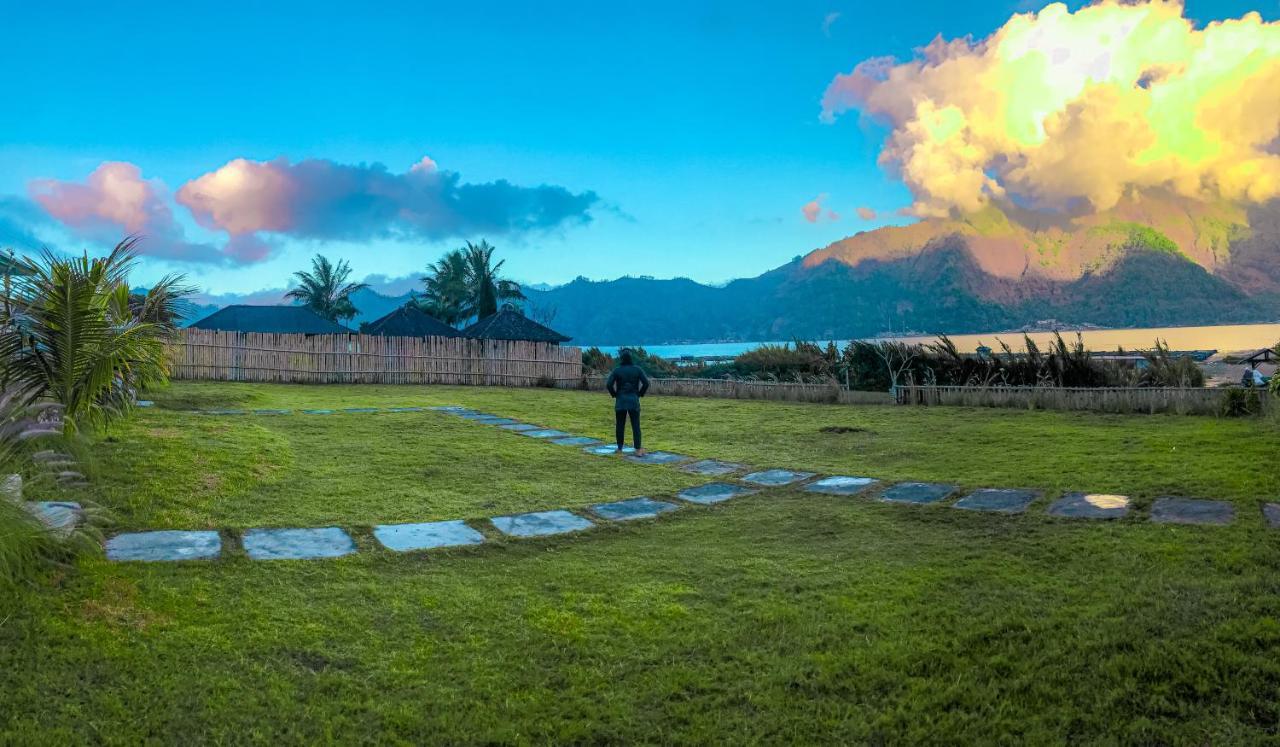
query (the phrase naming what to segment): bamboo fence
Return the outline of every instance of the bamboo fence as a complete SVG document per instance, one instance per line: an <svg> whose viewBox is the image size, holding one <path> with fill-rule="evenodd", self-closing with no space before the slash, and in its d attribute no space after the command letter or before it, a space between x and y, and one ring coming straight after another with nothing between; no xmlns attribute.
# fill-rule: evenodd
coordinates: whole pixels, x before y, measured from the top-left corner
<svg viewBox="0 0 1280 747"><path fill-rule="evenodd" d="M652 378L649 393L665 396L677 396L766 400L779 401L851 404L893 404L893 399L888 393L845 390L837 382L811 383L779 382L749 380L687 378ZM605 390L605 376L593 375L583 379L588 389L598 391Z"/></svg>
<svg viewBox="0 0 1280 747"><path fill-rule="evenodd" d="M183 329L171 347L173 379L298 383L440 384L573 387L581 384L581 350L538 342L435 337L393 337L333 334L319 335L242 333L210 330Z"/></svg>
<svg viewBox="0 0 1280 747"><path fill-rule="evenodd" d="M1031 387L984 387L907 385L896 387L896 400L900 405L1004 407L1030 409L1076 410L1118 413L1165 413L1215 415L1222 411L1226 388L1105 388ZM1264 395L1260 399L1261 406L1267 407L1269 398Z"/></svg>

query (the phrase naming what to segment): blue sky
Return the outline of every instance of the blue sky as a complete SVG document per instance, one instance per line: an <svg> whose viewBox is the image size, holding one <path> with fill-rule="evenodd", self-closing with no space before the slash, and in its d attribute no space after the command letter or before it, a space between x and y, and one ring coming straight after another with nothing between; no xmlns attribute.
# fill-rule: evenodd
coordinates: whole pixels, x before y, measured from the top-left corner
<svg viewBox="0 0 1280 747"><path fill-rule="evenodd" d="M934 37L985 36L1016 13L1044 4L1020 2L874 4L858 2L720 3L381 3L362 8L348 3L3 3L7 29L0 64L7 71L0 129L0 209L0 242L25 248L33 238L62 250L100 250L111 234L111 225L73 226L49 217L31 202L33 179L79 184L104 162L128 162L154 187L187 245L225 245L228 234L173 199L181 186L241 157L255 162L320 160L346 165L383 164L392 175L404 174L425 156L466 185L508 180L523 201L545 184L590 206L546 225L497 231L459 206L455 230L385 235L310 232L274 235L266 260L199 262L147 257L140 280L181 269L212 293L243 293L280 286L316 252L348 259L358 275L410 276L462 240L486 238L499 247L510 276L532 283L643 274L714 282L757 274L859 230L907 220L895 214L912 196L875 163L885 132L852 116L821 124L820 100L831 79L867 58L890 54L904 59ZM1268 20L1280 15L1276 2L1188 2L1188 15L1205 20L1260 10ZM840 218L807 222L800 208L821 194ZM877 211L874 221L857 217L859 206Z"/></svg>

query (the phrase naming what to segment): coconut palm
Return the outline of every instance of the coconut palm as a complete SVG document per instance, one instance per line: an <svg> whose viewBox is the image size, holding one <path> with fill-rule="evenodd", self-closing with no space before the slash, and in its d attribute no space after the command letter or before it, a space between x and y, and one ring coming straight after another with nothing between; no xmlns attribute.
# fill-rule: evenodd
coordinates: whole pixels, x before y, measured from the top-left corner
<svg viewBox="0 0 1280 747"><path fill-rule="evenodd" d="M321 254L312 259L312 271L300 271L293 273L300 286L287 292L285 297L293 299L330 321L346 320L354 317L357 311L350 298L355 292L368 287L366 283L347 282L352 270L344 259L334 265Z"/></svg>
<svg viewBox="0 0 1280 747"><path fill-rule="evenodd" d="M482 239L478 244L467 243L462 250L466 261L466 274L474 315L483 318L496 313L501 302L507 301L526 300L518 284L501 278L499 274L506 260L493 263L493 254L497 249Z"/></svg>
<svg viewBox="0 0 1280 747"><path fill-rule="evenodd" d="M425 294L415 300L423 312L447 324L456 325L471 315L470 291L468 286L466 258L461 250L452 250L444 255L439 261L429 264L427 269L428 275L423 278Z"/></svg>
<svg viewBox="0 0 1280 747"><path fill-rule="evenodd" d="M179 276L168 277L145 295L138 313L131 309L127 275L137 261L132 251L138 240L131 238L120 243L104 258L60 258L46 251L36 259L23 258L24 274L6 280L0 311L0 377L5 391L48 398L63 406L63 429L71 433L83 422L99 425L131 404L136 388L165 379L168 369L166 340L174 327L162 320L186 291Z"/></svg>

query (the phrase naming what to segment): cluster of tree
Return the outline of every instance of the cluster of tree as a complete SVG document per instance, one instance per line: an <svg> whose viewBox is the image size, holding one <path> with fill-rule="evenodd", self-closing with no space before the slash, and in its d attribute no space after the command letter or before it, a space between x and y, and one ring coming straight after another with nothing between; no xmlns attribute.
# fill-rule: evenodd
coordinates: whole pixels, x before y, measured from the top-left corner
<svg viewBox="0 0 1280 747"><path fill-rule="evenodd" d="M890 341L853 341L841 349L832 342L822 344L800 340L780 345L766 344L738 355L731 363L679 365L633 347L634 359L653 377L745 378L787 381L835 380L857 390L887 391L894 385L914 384L970 386L1143 387L1202 387L1205 375L1192 358L1173 355L1165 344L1158 341L1152 350L1140 353L1141 362L1097 357L1085 347L1079 335L1073 343L1058 335L1045 350L1027 335L1020 352L1001 342L1001 351L964 355L946 335L931 344L916 345ZM614 357L594 347L583 353L584 368L590 372L605 373L614 366Z"/></svg>
<svg viewBox="0 0 1280 747"><path fill-rule="evenodd" d="M414 296L411 302L427 314L449 325L457 325L469 319L493 315L502 303L523 301L525 297L518 284L500 276L505 260L494 262L495 247L482 240L448 252L438 261L428 265L426 276L422 278L425 293ZM368 287L367 283L349 281L352 269L344 259L335 264L318 254L312 261L311 270L293 273L298 286L289 291L286 296L327 319L338 322L349 320L359 313L352 298L355 293Z"/></svg>

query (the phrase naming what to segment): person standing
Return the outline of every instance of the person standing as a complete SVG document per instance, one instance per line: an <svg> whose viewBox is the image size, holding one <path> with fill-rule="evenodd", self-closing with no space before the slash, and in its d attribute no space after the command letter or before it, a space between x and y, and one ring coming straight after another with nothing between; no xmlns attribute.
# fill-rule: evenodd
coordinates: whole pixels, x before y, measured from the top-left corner
<svg viewBox="0 0 1280 747"><path fill-rule="evenodd" d="M613 370L607 379L606 388L615 402L615 429L618 454L623 452L626 421L630 418L634 447L637 455L644 455L640 422L640 399L645 396L650 384L649 379L641 368L634 364L631 351L625 349L620 352L619 360L620 365Z"/></svg>

